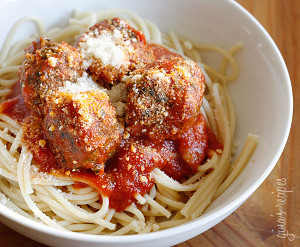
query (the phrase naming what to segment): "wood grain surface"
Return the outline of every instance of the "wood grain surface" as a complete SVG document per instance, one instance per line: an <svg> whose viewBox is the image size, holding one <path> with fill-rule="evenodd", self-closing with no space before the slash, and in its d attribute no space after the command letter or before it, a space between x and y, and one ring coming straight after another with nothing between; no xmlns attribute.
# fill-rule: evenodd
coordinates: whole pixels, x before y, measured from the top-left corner
<svg viewBox="0 0 300 247"><path fill-rule="evenodd" d="M177 245L179 247L208 247L213 246L252 247L279 247L283 246L295 247L300 246L300 132L300 108L298 107L300 103L300 30L300 0L236 0L257 18L259 22L263 25L272 37L279 48L286 62L292 82L294 98L294 111L293 122L290 136L285 149L277 165L267 179L259 188L242 206L226 219L211 229L200 235L184 243ZM18 246L27 247L44 246L21 235L11 230L0 223L0 246L9 246L13 247ZM286 203L280 216L279 208L275 206L278 204L277 197L279 181L286 182L285 189L292 192L286 192ZM285 230L288 236L281 234L281 230ZM284 223L278 227L279 222Z"/></svg>

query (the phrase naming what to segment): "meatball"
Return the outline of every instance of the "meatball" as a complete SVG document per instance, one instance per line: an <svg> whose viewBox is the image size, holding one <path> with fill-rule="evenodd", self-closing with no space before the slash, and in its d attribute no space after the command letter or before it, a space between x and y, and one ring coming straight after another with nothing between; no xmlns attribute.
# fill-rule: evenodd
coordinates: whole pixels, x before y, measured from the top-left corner
<svg viewBox="0 0 300 247"><path fill-rule="evenodd" d="M25 56L23 64L19 71L22 93L25 103L29 108L29 109L41 114L44 106L47 95L56 91L59 87L63 85L64 81L76 81L77 77L81 76L83 72L82 63L82 56L77 50L66 43L58 44L50 40L41 37L39 40L33 42L25 51Z"/></svg>
<svg viewBox="0 0 300 247"><path fill-rule="evenodd" d="M148 65L131 73L127 78L127 87L128 95L127 104L125 110L126 114L125 119L128 131L132 134L137 136L142 135L147 137L156 142L160 142L166 139L177 139L183 131L187 130L195 121L199 114L202 103L202 99L204 90L204 77L196 63L190 60L185 60L179 57L169 60L160 60L153 64Z"/></svg>
<svg viewBox="0 0 300 247"><path fill-rule="evenodd" d="M41 171L49 171L53 168L58 168L57 163L55 157L48 144L50 144L46 140L43 129L43 119L40 115L36 114L30 114L24 121L22 128L23 132L22 141L26 146L26 147L33 155L34 159L34 163L38 165L41 169Z"/></svg>
<svg viewBox="0 0 300 247"><path fill-rule="evenodd" d="M152 51L155 58L155 60L163 60L165 59L170 60L178 58L183 58L177 53L173 52L161 45L156 44L152 43L151 42L148 46Z"/></svg>
<svg viewBox="0 0 300 247"><path fill-rule="evenodd" d="M114 18L109 20L105 20L96 24L90 28L88 32L85 33L81 36L77 45L82 52L86 60L85 65L86 68L95 81L105 86L110 86L119 82L127 72L131 71L153 59L154 57L152 50L147 47L144 35L124 21L118 18Z"/></svg>
<svg viewBox="0 0 300 247"><path fill-rule="evenodd" d="M115 108L110 104L108 95L99 89L97 90L74 93L63 91L58 92L53 96L52 100L47 101L45 112L44 127L45 134L52 150L55 154L56 158L61 165L71 169L76 169L81 168L86 169L90 169L97 173L103 172L106 160L110 158L119 144L122 133L122 129L117 122Z"/></svg>

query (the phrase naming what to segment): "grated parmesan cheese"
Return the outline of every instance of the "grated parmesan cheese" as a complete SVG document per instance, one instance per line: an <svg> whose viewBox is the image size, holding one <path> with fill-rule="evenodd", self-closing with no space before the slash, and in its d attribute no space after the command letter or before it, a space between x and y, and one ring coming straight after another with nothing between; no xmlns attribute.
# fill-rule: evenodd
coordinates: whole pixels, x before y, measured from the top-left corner
<svg viewBox="0 0 300 247"><path fill-rule="evenodd" d="M132 80L133 81L137 81L141 79L142 77L142 75L140 74L134 74L136 75L131 75L127 76L125 75L122 79L123 82L128 82Z"/></svg>
<svg viewBox="0 0 300 247"><path fill-rule="evenodd" d="M89 60L92 59L96 59L100 60L102 64L106 66L109 65L118 68L126 63L126 57L124 49L121 46L117 45L116 40L121 38L122 36L119 30L114 30L114 32L112 33L104 31L99 35L95 37L91 37L86 34L83 40L84 41L79 44L85 58ZM84 66L88 66L92 63L91 61L84 64Z"/></svg>
<svg viewBox="0 0 300 247"><path fill-rule="evenodd" d="M101 89L99 85L85 72L84 72L82 76L82 77L77 78L77 81L75 82L66 81L64 82L64 86L59 88L59 90L65 92L74 93L85 92L94 90L99 89Z"/></svg>
<svg viewBox="0 0 300 247"><path fill-rule="evenodd" d="M166 73L166 71L162 69L163 70L159 71L154 70L152 74L151 72L151 77L149 78L148 76L148 79L153 79L161 81L170 82L170 78Z"/></svg>
<svg viewBox="0 0 300 247"><path fill-rule="evenodd" d="M74 100L80 100L82 97L83 99L87 96L83 94L78 93L85 92L96 90L101 90L108 95L109 99L112 104L116 109L116 112L118 116L123 117L125 114L125 104L127 100L127 95L125 83L120 83L114 86L109 90L99 86L85 71L82 76L82 77L77 78L76 82L65 81L64 86L59 88L60 91L66 92L74 94L73 96Z"/></svg>
<svg viewBox="0 0 300 247"><path fill-rule="evenodd" d="M49 57L48 60L49 64L51 67L55 67L57 63L57 59L53 57Z"/></svg>

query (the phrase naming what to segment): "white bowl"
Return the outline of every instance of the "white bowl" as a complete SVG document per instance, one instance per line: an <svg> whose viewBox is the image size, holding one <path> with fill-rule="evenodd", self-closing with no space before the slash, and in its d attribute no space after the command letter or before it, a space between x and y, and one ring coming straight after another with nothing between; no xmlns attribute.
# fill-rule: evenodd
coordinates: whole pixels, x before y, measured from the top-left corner
<svg viewBox="0 0 300 247"><path fill-rule="evenodd" d="M101 1L87 0L83 1L79 0L68 1L56 0L49 1L19 0L13 1L5 0L0 2L0 46L12 24L23 16L35 15L43 19L47 26L63 25L73 9L90 10L95 11L108 8L126 8L134 11L143 17L154 22L164 31L172 30L192 40L215 44L229 48L238 41L243 41L246 47L236 56L241 70L238 80L229 86L235 103L237 114L237 132L235 138L238 142L243 143L247 132L259 135L259 144L251 160L247 166L233 183L211 206L206 214L188 223L169 229L143 235L121 236L94 236L62 231L37 223L17 214L0 203L0 209L1 221L9 227L26 236L42 243L53 246L133 246L170 246L191 238L207 230L225 218L237 208L253 193L269 174L279 158L287 140L290 128L292 116L292 93L290 81L287 69L279 50L263 27L244 9L234 1L226 0L182 0L126 0L105 0ZM24 28L18 31L18 37L28 36L34 30L33 25L26 24Z"/></svg>

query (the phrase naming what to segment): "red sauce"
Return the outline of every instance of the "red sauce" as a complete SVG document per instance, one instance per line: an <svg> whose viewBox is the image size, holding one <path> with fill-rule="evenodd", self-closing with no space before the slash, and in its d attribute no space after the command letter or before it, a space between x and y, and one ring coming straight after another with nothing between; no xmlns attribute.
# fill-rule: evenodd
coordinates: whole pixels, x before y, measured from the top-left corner
<svg viewBox="0 0 300 247"><path fill-rule="evenodd" d="M22 123L25 118L29 115L29 111L25 105L21 92L20 82L18 81L12 86L11 91L11 93L6 97L6 101L1 104L0 107L0 112L8 115L15 120L20 123Z"/></svg>
<svg viewBox="0 0 300 247"><path fill-rule="evenodd" d="M0 112L8 115L15 120L20 123L29 115L29 112L24 103L22 95L19 95L15 97L7 100L0 105Z"/></svg>
<svg viewBox="0 0 300 247"><path fill-rule="evenodd" d="M204 116L200 114L194 125L185 132L184 132L179 140L179 152L181 156L184 160L190 167L192 171L197 171L197 168L202 162L205 159L208 147L208 138L206 128L206 122Z"/></svg>
<svg viewBox="0 0 300 247"><path fill-rule="evenodd" d="M178 142L172 141L166 141L163 143L163 147L160 151L161 155L165 157L167 161L165 165L163 166L162 171L164 171L167 175L180 182L181 181L186 177L192 174L193 174L193 172L188 164L183 160L178 151Z"/></svg>
<svg viewBox="0 0 300 247"><path fill-rule="evenodd" d="M223 150L223 146L217 139L215 135L210 128L207 127L206 130L208 138L208 149L212 150L216 150L218 149Z"/></svg>
<svg viewBox="0 0 300 247"><path fill-rule="evenodd" d="M107 162L106 169L104 174L96 174L90 170L85 170L71 171L61 167L54 161L54 156L49 147L39 147L34 153L34 158L36 162L42 164L41 171L57 176L66 177L70 177L76 181L92 186L103 195L110 198L110 207L118 211L122 211L133 202L135 201L135 195L139 194L143 195L148 192L153 187L154 180L150 172L155 168L163 168L166 174L179 181L186 176L192 173L191 169L186 165L180 157L176 149L176 145L174 141L166 141L162 144L152 145L148 141L141 139L136 139L123 143L114 157ZM76 183L75 188L80 188L84 185ZM45 159L48 162L45 164Z"/></svg>
<svg viewBox="0 0 300 247"><path fill-rule="evenodd" d="M76 182L73 184L73 188L76 190L82 189L87 187L88 185L85 183L80 182Z"/></svg>
<svg viewBox="0 0 300 247"><path fill-rule="evenodd" d="M21 88L20 81L18 81L14 83L11 89L10 95L9 93L6 98L7 99L11 99L21 94Z"/></svg>

